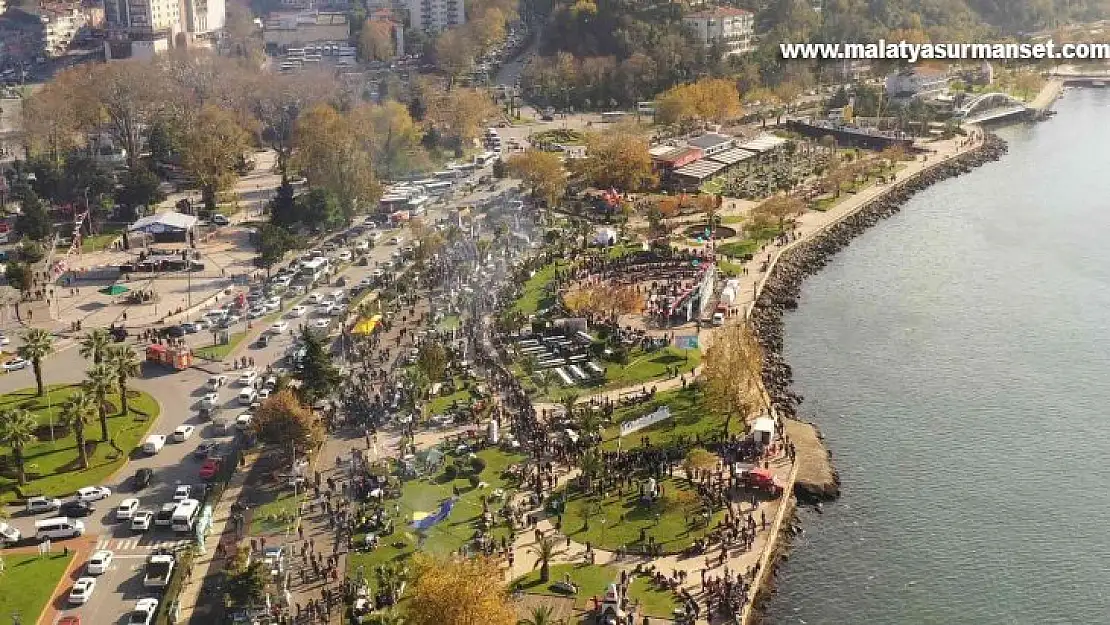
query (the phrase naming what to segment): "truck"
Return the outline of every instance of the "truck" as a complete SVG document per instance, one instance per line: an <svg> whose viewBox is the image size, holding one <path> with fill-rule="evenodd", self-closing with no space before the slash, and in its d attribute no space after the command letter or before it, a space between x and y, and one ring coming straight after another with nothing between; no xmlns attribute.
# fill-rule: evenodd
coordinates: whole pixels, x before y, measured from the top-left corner
<svg viewBox="0 0 1110 625"><path fill-rule="evenodd" d="M144 587L151 588L163 588L167 586L171 577L175 564L175 559L173 555L167 554L153 554L147 559L143 581Z"/></svg>

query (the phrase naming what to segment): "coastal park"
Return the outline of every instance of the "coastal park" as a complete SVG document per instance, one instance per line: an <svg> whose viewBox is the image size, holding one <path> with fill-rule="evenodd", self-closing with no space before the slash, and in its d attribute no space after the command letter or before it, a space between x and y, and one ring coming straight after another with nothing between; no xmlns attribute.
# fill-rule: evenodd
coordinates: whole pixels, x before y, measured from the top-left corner
<svg viewBox="0 0 1110 625"><path fill-rule="evenodd" d="M3 437L0 441L6 451L0 473L0 499L6 500L40 494L56 496L71 493L81 487L98 484L124 465L160 412L159 404L150 394L128 388L127 413L122 412L117 392L105 394L102 410L107 422L108 440L104 440L98 409L93 398L75 407L72 399L83 391L82 384L58 384L47 386L41 398L33 387L0 395ZM82 466L78 440L84 445L88 466ZM21 458L24 483L19 482Z"/></svg>
<svg viewBox="0 0 1110 625"><path fill-rule="evenodd" d="M62 579L75 555L74 553L52 553L46 554L20 553L5 554L0 567L0 612L15 622L34 622L45 610L57 586Z"/></svg>

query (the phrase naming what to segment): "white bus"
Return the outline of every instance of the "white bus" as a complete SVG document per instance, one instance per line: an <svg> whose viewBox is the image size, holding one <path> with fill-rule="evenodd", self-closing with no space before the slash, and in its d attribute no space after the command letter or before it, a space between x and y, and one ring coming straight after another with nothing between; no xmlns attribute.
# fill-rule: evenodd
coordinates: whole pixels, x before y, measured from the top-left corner
<svg viewBox="0 0 1110 625"><path fill-rule="evenodd" d="M301 267L300 271L301 275L315 282L323 278L329 270L329 260L325 257L317 257L310 260L301 262Z"/></svg>
<svg viewBox="0 0 1110 625"><path fill-rule="evenodd" d="M474 161L476 165L480 166L484 166L490 163L497 158L497 152L488 151L474 157Z"/></svg>
<svg viewBox="0 0 1110 625"><path fill-rule="evenodd" d="M601 121L604 123L610 123L620 121L626 117L627 113L620 111L614 111L610 112L605 112L601 114Z"/></svg>
<svg viewBox="0 0 1110 625"><path fill-rule="evenodd" d="M289 48L286 52L287 56L291 58L299 57L303 57L305 53L305 48Z"/></svg>
<svg viewBox="0 0 1110 625"><path fill-rule="evenodd" d="M171 518L171 525L173 530L177 532L184 532L191 531L199 514L200 508L200 501L193 499L186 499L181 501L175 509Z"/></svg>

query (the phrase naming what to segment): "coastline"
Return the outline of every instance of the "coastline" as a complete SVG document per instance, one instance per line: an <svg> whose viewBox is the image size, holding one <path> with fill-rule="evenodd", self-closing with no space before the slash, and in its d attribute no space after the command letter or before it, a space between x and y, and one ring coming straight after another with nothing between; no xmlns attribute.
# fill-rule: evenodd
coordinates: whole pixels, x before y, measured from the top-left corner
<svg viewBox="0 0 1110 625"><path fill-rule="evenodd" d="M796 505L816 505L840 497L840 481L832 461L832 456L817 425L798 419L798 407L803 399L792 391L792 370L783 355L783 318L786 311L797 308L802 282L822 269L833 256L858 236L881 220L896 214L913 195L937 183L968 172L979 166L999 159L1008 150L1005 142L993 134L985 133L982 141L967 149L936 161L861 203L829 223L777 251L773 256L747 315L764 352L764 388L776 413L783 418L790 439L798 445L798 459L786 486L793 496L787 499L777 515L752 588L753 597L745 606L740 622L744 624L761 622L764 606L773 593L774 572L789 550L792 537L798 533Z"/></svg>

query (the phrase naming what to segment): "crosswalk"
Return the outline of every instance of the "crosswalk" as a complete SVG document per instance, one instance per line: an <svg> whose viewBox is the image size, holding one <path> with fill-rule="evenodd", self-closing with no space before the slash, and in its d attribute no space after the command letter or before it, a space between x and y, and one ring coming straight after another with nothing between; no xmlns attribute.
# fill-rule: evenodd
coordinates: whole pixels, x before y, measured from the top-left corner
<svg viewBox="0 0 1110 625"><path fill-rule="evenodd" d="M100 536L96 545L97 550L106 549L112 551L141 551L172 550L190 545L195 541L188 539L179 539L144 541L143 537L121 538L117 539L109 536Z"/></svg>

